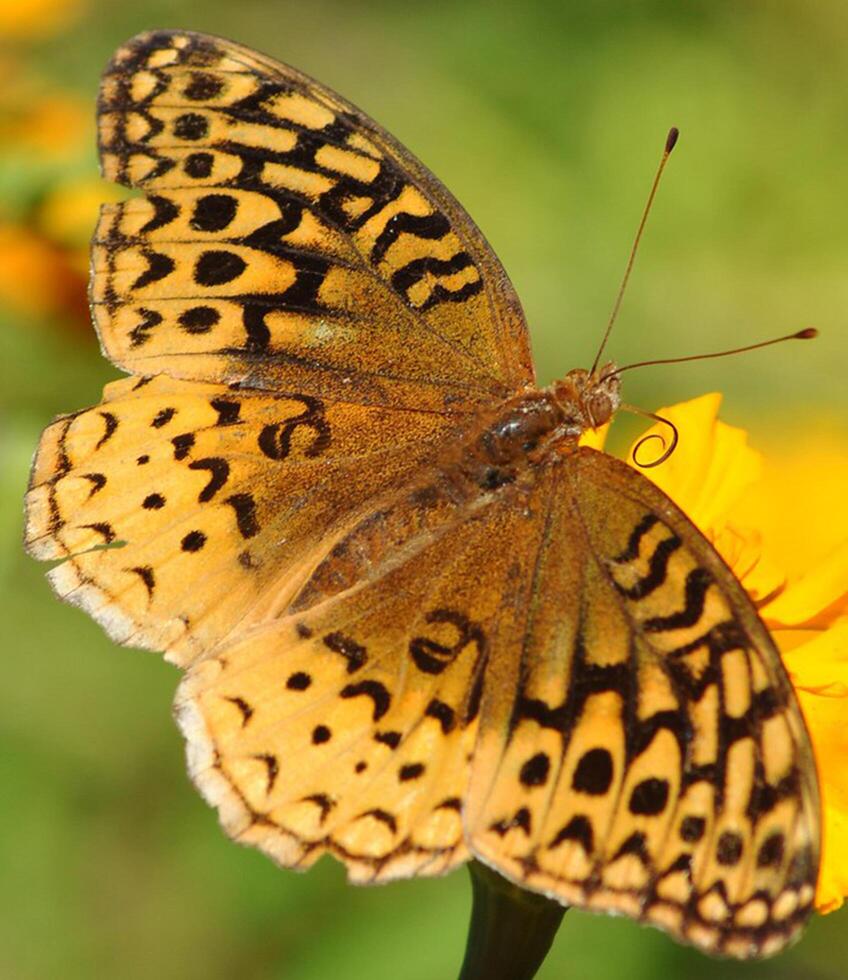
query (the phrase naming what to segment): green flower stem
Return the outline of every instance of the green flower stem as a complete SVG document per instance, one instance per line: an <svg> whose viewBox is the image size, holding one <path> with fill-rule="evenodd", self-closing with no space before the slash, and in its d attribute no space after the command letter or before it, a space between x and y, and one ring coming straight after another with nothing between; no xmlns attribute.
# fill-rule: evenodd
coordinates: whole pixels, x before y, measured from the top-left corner
<svg viewBox="0 0 848 980"><path fill-rule="evenodd" d="M472 911L465 956L459 980L532 980L545 958L567 908L543 896L522 889L479 862L474 861L469 864L472 887Z"/></svg>

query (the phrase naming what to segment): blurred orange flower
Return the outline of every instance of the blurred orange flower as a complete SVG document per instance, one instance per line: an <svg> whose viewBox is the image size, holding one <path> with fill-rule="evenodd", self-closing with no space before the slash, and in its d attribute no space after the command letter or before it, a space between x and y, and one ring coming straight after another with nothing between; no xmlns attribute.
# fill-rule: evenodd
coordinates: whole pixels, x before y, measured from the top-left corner
<svg viewBox="0 0 848 980"><path fill-rule="evenodd" d="M76 319L88 319L86 301L85 271L76 267L70 255L56 245L24 226L9 223L0 225L0 303L27 314L41 316L70 316Z"/></svg>

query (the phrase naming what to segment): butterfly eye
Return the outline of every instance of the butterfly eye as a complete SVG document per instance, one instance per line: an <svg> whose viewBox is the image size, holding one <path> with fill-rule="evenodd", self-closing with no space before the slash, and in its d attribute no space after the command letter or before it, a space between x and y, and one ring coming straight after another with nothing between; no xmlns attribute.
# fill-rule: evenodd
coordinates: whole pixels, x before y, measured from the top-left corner
<svg viewBox="0 0 848 980"><path fill-rule="evenodd" d="M615 410L612 401L607 394L600 392L596 392L589 399L587 405L589 415L593 427L597 427L606 423L610 418Z"/></svg>

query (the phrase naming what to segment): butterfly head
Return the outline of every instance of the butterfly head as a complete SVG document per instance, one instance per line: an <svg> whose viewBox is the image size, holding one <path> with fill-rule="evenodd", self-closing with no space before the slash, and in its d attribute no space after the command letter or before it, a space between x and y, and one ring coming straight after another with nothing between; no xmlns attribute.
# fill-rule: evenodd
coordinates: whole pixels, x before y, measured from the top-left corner
<svg viewBox="0 0 848 980"><path fill-rule="evenodd" d="M582 369L573 369L562 379L553 384L553 395L564 415L567 424L579 432L600 427L610 420L620 406L620 379L614 363L609 362L593 372Z"/></svg>

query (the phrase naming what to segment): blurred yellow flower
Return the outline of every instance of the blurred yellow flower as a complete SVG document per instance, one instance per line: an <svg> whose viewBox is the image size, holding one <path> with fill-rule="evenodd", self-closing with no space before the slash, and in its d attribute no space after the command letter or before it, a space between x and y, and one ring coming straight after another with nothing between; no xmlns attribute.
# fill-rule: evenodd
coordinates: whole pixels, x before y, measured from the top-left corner
<svg viewBox="0 0 848 980"><path fill-rule="evenodd" d="M657 412L678 426L681 441L669 459L653 469L641 470L675 501L712 542L750 594L780 650L806 720L817 763L823 811L823 848L816 898L818 911L829 912L839 907L848 893L848 708L848 512L843 504L848 479L848 459L824 438L781 451L780 459L768 460L747 445L747 433L717 420L722 396L711 394ZM648 431L666 437L665 427L657 426Z"/></svg>
<svg viewBox="0 0 848 980"><path fill-rule="evenodd" d="M82 101L59 93L37 93L35 86L17 86L17 98L13 101L5 96L0 103L0 142L21 152L59 156L79 155L81 147L86 147L93 142L93 124L90 111Z"/></svg>
<svg viewBox="0 0 848 980"><path fill-rule="evenodd" d="M86 7L84 0L3 0L0 4L0 38L23 39L50 35L65 27L77 17Z"/></svg>

